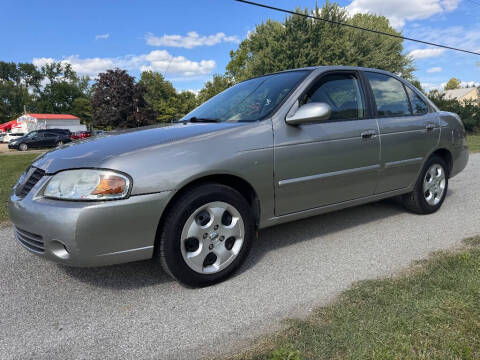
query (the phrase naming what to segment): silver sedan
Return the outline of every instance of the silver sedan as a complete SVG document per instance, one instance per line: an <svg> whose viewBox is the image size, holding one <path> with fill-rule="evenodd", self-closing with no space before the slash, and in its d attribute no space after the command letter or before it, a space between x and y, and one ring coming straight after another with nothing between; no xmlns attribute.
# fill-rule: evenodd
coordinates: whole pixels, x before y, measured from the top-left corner
<svg viewBox="0 0 480 360"><path fill-rule="evenodd" d="M96 266L156 258L173 278L189 286L203 286L219 282L233 273L245 259L256 235L256 229L399 195L407 209L425 215L437 211L445 198L449 180L465 168L468 158L464 127L456 114L442 112L411 84L393 74L379 70L353 67L316 67L281 72L244 81L218 95L196 109L172 126L137 130L97 138L51 151L37 159L15 185L8 206L18 242L28 250L47 259L75 266Z"/></svg>

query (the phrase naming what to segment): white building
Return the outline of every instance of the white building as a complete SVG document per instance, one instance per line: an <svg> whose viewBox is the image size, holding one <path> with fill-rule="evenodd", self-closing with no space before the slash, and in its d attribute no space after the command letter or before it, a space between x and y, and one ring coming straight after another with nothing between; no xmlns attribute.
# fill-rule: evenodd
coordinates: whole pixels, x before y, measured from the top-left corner
<svg viewBox="0 0 480 360"><path fill-rule="evenodd" d="M67 114L26 114L21 116L17 120L17 124L15 132L27 133L34 130L47 129L67 129L73 132L86 130L86 126L80 123L80 118Z"/></svg>

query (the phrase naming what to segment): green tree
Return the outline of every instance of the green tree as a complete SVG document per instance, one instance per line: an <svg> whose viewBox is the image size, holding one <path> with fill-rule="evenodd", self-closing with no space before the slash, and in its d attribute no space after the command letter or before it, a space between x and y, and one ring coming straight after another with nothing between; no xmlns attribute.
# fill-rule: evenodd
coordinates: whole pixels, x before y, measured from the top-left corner
<svg viewBox="0 0 480 360"><path fill-rule="evenodd" d="M157 72L149 71L144 71L141 75L140 84L145 87L145 101L152 110L157 121L167 121L175 118L178 112L176 107L177 99L177 93L172 84L163 77L163 75Z"/></svg>
<svg viewBox="0 0 480 360"><path fill-rule="evenodd" d="M195 94L190 91L181 91L177 96L177 106L176 104L177 112L176 117L177 119L181 118L185 115L193 110L197 105L197 99L195 95Z"/></svg>
<svg viewBox="0 0 480 360"><path fill-rule="evenodd" d="M89 127L93 126L92 125L92 112L91 99L90 99L86 97L77 97L73 102L72 109L71 113L76 116L80 118L82 123L86 124Z"/></svg>
<svg viewBox="0 0 480 360"><path fill-rule="evenodd" d="M461 82L459 79L455 78L451 78L446 84L444 89L447 90L451 90L460 89L461 87Z"/></svg>
<svg viewBox="0 0 480 360"><path fill-rule="evenodd" d="M257 26L255 30L244 40L240 43L238 49L230 53L231 59L227 66L227 72L236 82L268 73L295 68L320 65L342 65L361 66L378 68L401 74L409 79L413 70L412 64L413 60L403 53L403 41L399 39L361 31L330 23L300 16L289 16L282 22L269 20ZM322 8L316 7L313 13L323 18L339 22L343 22L399 35L401 34L393 29L385 17L368 14L358 14L351 17L347 14L346 10L338 5L327 1ZM296 11L306 14L313 12L306 9Z"/></svg>
<svg viewBox="0 0 480 360"><path fill-rule="evenodd" d="M91 103L92 107L92 121L95 126L103 128L124 128L148 125L153 124L153 113L149 111L145 98L146 89L143 84L135 84L135 79L124 70L115 69L113 70L108 70L104 73L100 73L97 81L93 86L93 94Z"/></svg>
<svg viewBox="0 0 480 360"><path fill-rule="evenodd" d="M206 82L204 86L199 92L197 96L197 104L201 104L208 100L219 93L232 86L234 83L233 79L228 75L223 75L215 74L212 80Z"/></svg>
<svg viewBox="0 0 480 360"><path fill-rule="evenodd" d="M25 63L16 64L12 62L6 62L0 61L0 123L12 120L22 114L24 110L24 106L29 110L33 108L39 95L41 82L43 79L43 75L33 64Z"/></svg>
<svg viewBox="0 0 480 360"><path fill-rule="evenodd" d="M44 88L40 91L40 95L35 107L37 112L54 113L71 113L73 110L73 106L76 99L82 97L86 97L89 90L89 83L90 79L87 77L78 77L76 73L69 63L54 62L45 65L41 68L44 78L48 80Z"/></svg>

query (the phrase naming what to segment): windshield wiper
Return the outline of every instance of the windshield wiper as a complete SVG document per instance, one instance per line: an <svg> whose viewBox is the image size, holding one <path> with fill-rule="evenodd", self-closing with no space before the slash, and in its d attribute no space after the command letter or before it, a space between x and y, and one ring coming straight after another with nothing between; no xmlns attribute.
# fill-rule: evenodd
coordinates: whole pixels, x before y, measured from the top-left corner
<svg viewBox="0 0 480 360"><path fill-rule="evenodd" d="M203 118L193 117L187 120L188 121L194 123L216 123L220 122L220 119L210 118Z"/></svg>

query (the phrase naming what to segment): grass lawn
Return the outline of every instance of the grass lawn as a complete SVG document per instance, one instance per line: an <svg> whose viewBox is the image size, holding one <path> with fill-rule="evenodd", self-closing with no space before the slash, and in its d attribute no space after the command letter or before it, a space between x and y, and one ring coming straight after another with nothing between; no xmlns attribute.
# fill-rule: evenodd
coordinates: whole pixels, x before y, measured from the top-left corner
<svg viewBox="0 0 480 360"><path fill-rule="evenodd" d="M39 154L23 154L21 155L0 155L0 169L1 177L0 184L0 223L4 222L8 220L6 205L6 202L13 186L24 171Z"/></svg>
<svg viewBox="0 0 480 360"><path fill-rule="evenodd" d="M322 359L467 359L480 359L480 236L465 240L466 247L458 251L438 253L429 259L418 263L402 275L394 278L360 282L342 294L334 304L318 309L306 320L290 320L286 330L268 338L261 339L251 351L233 357L232 359L269 359L273 360Z"/></svg>
<svg viewBox="0 0 480 360"><path fill-rule="evenodd" d="M474 135L467 135L467 141L469 148L471 152L480 152L480 134L476 134Z"/></svg>

